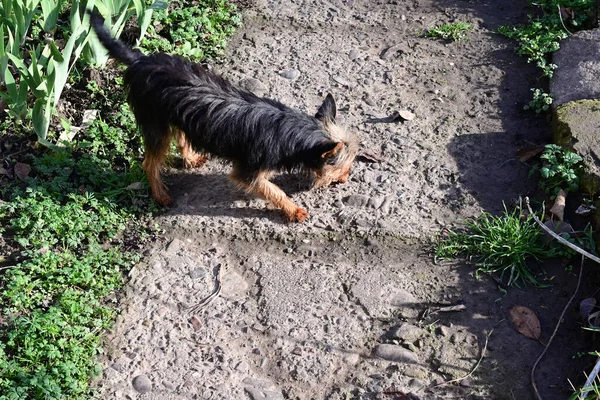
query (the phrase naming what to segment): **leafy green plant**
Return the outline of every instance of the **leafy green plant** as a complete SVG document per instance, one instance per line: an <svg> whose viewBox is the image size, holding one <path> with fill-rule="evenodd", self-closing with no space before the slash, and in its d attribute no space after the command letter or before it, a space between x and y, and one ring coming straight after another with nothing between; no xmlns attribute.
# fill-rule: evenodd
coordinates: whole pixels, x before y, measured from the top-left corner
<svg viewBox="0 0 600 400"><path fill-rule="evenodd" d="M440 25L429 29L425 34L426 37L439 38L447 40L457 41L461 41L467 39L467 32L471 31L473 27L469 24L465 22L456 22L456 23Z"/></svg>
<svg viewBox="0 0 600 400"><path fill-rule="evenodd" d="M553 101L552 96L548 93L547 93L540 89L533 89L532 87L531 91L533 92L533 99L526 105L524 107L525 110L533 110L538 114L545 111L548 111Z"/></svg>
<svg viewBox="0 0 600 400"><path fill-rule="evenodd" d="M197 61L201 61L213 57L218 57L222 55L227 41L241 22L240 17L234 4L227 0L201 0L195 8L192 1L185 0L174 0L170 9L156 12L154 23L148 28L148 34L142 41L141 46L153 52L159 51L181 55Z"/></svg>
<svg viewBox="0 0 600 400"><path fill-rule="evenodd" d="M579 176L582 171L582 157L573 152L554 144L545 145L545 149L540 157L543 161L542 165L539 169L541 176L540 187L547 193L553 195L557 195L560 189L571 192L577 191L579 187Z"/></svg>
<svg viewBox="0 0 600 400"><path fill-rule="evenodd" d="M477 273L499 273L501 279L507 278L507 285L519 284L520 282L540 285L527 262L540 260L554 255L552 250L545 247L539 240L543 233L536 224L531 215L525 215L519 207L510 213L505 207L503 215L495 216L485 212L479 217L468 222L466 232L456 232L450 231L448 236L435 247L435 259L445 259L465 255L477 268Z"/></svg>

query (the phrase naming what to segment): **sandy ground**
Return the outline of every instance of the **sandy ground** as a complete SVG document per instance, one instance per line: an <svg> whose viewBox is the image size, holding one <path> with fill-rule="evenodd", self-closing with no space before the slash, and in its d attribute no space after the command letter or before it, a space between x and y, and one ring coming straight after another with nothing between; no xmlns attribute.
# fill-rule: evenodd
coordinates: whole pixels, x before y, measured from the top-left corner
<svg viewBox="0 0 600 400"><path fill-rule="evenodd" d="M536 183L528 180L529 167L514 157L519 147L548 142L550 133L548 120L521 111L538 79L538 71L514 54L514 44L496 33L499 25L523 21L529 11L522 0L511 5L491 0L390 1L316 0L259 0L244 13L244 26L230 44L227 62L213 67L240 86L313 114L328 92L337 100L339 120L360 137L362 149L378 156L380 161L357 160L350 182L335 187L308 191L305 177L284 175L275 181L312 215L304 224L286 224L278 212L238 191L227 181L228 165L215 159L199 170L172 170L166 178L176 204L157 221L164 230L163 238L146 251L146 259L134 269L122 300L123 312L106 341L103 378L98 382L103 398L182 399L533 399L529 381L530 368L544 346L519 334L507 320L508 309L517 303L534 309L542 323L542 341L547 341L577 278L561 265L547 265L547 274L560 284L544 289L511 289L505 296L492 278L475 279L473 267L454 264L434 265L430 242L441 230L485 211L498 212L507 203L535 189ZM577 379L587 361L572 358L585 349L575 314L571 313L538 372L538 386L545 399L566 399L571 391L566 378ZM421 37L424 30L434 25L465 20L474 26L466 41L455 43ZM193 308L214 291L220 275L223 291L213 302L199 309ZM412 121L399 122L392 117L404 109L416 114ZM462 380L478 363L488 338L486 355L472 376ZM464 305L463 311L441 312L440 307Z"/></svg>

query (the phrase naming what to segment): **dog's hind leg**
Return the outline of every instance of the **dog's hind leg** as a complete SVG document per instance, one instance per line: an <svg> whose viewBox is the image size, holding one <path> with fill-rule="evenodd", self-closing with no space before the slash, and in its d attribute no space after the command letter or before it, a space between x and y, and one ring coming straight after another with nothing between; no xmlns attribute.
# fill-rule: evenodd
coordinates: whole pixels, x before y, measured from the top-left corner
<svg viewBox="0 0 600 400"><path fill-rule="evenodd" d="M152 191L152 195L156 202L164 206L171 204L171 200L166 187L161 178L161 170L168 151L171 139L171 133L167 128L164 132L154 131L149 131L142 128L145 139L145 156L143 164L143 168L145 171Z"/></svg>
<svg viewBox="0 0 600 400"><path fill-rule="evenodd" d="M177 146L181 154L186 168L196 168L200 167L207 161L208 157L205 155L197 153L192 147L190 142L187 139L184 132L176 128L171 128L173 132L173 136L175 137Z"/></svg>
<svg viewBox="0 0 600 400"><path fill-rule="evenodd" d="M293 222L303 222L309 217L309 213L304 209L294 204L280 188L269 180L272 174L267 171L262 171L250 176L246 173L235 167L230 174L230 178L241 188L248 192L259 196L271 202L276 207L282 210L288 221Z"/></svg>

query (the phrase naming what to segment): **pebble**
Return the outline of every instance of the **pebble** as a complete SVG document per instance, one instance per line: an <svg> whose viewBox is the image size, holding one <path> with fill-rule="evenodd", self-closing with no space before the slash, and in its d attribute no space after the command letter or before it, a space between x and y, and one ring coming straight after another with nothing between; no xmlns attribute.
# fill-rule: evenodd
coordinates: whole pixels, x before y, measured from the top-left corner
<svg viewBox="0 0 600 400"><path fill-rule="evenodd" d="M284 71L279 74L281 76L284 78L291 80L295 80L296 79L301 75L300 71L296 69L292 69L290 70Z"/></svg>
<svg viewBox="0 0 600 400"><path fill-rule="evenodd" d="M241 275L234 271L229 271L223 276L222 281L222 290L221 294L224 298L232 300L239 300L247 296L248 284Z"/></svg>
<svg viewBox="0 0 600 400"><path fill-rule="evenodd" d="M194 316L190 319L190 323L191 323L194 330L195 331L197 331L201 329L202 327L202 323L199 317L198 316Z"/></svg>
<svg viewBox="0 0 600 400"><path fill-rule="evenodd" d="M268 88L259 80L254 78L245 78L239 82L239 86L246 90L255 94L259 96L264 96L268 92Z"/></svg>
<svg viewBox="0 0 600 400"><path fill-rule="evenodd" d="M182 243L178 238L174 238L167 246L166 249L166 253L171 255L177 252L181 247Z"/></svg>
<svg viewBox="0 0 600 400"><path fill-rule="evenodd" d="M348 206L355 207L363 207L367 204L369 199L367 196L354 194L343 198L343 203Z"/></svg>
<svg viewBox="0 0 600 400"><path fill-rule="evenodd" d="M402 340L408 342L413 342L420 338L425 332L420 328L411 324L405 323L401 325L390 330L388 334L390 338Z"/></svg>
<svg viewBox="0 0 600 400"><path fill-rule="evenodd" d="M359 52L355 49L351 49L348 55L349 59L353 61L359 57Z"/></svg>
<svg viewBox="0 0 600 400"><path fill-rule="evenodd" d="M144 374L135 377L132 381L132 385L135 390L140 393L146 393L151 391L152 389L152 383L148 377Z"/></svg>
<svg viewBox="0 0 600 400"><path fill-rule="evenodd" d="M381 344L376 346L373 353L376 357L386 360L400 363L404 363L415 364L420 362L416 354L408 350L403 347L397 345L387 344Z"/></svg>
<svg viewBox="0 0 600 400"><path fill-rule="evenodd" d="M189 272L189 277L190 275L191 279L197 280L195 279L202 279L206 277L207 273L208 272L204 269L200 268L195 268Z"/></svg>

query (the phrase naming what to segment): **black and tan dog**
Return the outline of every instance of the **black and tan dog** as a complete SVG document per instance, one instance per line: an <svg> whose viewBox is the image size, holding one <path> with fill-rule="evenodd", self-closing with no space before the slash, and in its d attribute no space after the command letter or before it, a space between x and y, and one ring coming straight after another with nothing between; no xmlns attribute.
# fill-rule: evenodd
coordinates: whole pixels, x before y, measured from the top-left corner
<svg viewBox="0 0 600 400"><path fill-rule="evenodd" d="M175 140L187 167L199 167L206 161L208 153L232 162L233 169L229 176L240 188L266 199L282 210L289 221L302 222L308 217L307 211L295 205L280 188L268 180L278 171L308 170L314 173L316 187L348 180L358 146L355 138L335 123L336 107L332 96L328 95L314 117L295 111L276 101L258 97L251 93L239 89L199 65L178 57L160 53L146 56L111 37L102 17L90 11L92 26L99 39L111 56L128 66L125 75L125 83L128 88L128 100L144 138L146 155L143 166L147 174L154 199L163 206L172 202L159 175L172 139Z"/></svg>

